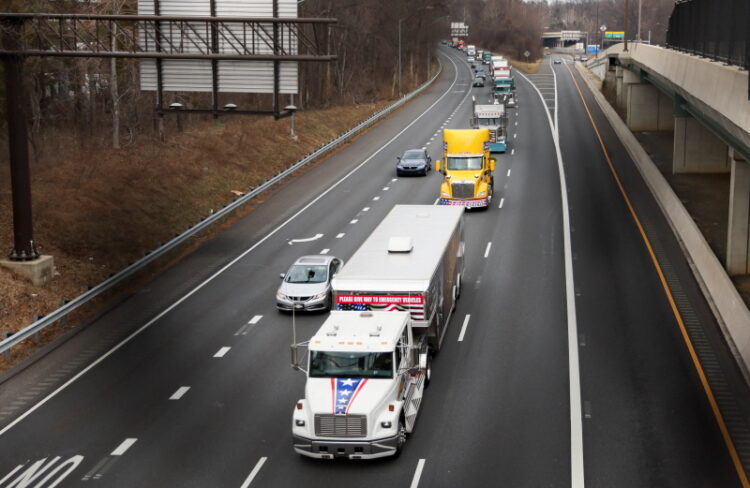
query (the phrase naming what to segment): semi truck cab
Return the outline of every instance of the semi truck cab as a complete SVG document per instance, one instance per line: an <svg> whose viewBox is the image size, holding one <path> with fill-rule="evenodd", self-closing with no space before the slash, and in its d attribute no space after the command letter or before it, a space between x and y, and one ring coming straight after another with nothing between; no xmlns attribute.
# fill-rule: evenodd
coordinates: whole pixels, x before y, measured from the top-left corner
<svg viewBox="0 0 750 488"><path fill-rule="evenodd" d="M294 450L301 455L322 459L344 458L355 459L375 458L395 455L401 450L414 427L425 387L429 381L430 369L426 341L412 332L410 313L388 311L374 312L332 311L328 319L308 342L292 345L292 367L306 373L305 397L298 401L293 409L292 429ZM300 362L299 349L307 347L308 353Z"/></svg>
<svg viewBox="0 0 750 488"><path fill-rule="evenodd" d="M504 105L499 103L489 105L474 105L474 114L471 123L472 128L477 129L487 128L489 131L489 149L491 153L505 153L507 148L506 143L506 134L507 118Z"/></svg>
<svg viewBox="0 0 750 488"><path fill-rule="evenodd" d="M444 154L443 161L435 162L435 169L445 175L440 190L439 205L456 205L468 208L488 208L492 199L494 187L494 178L493 174L496 164L495 159L490 157L490 131L486 128L480 129L456 130L443 129L443 144Z"/></svg>

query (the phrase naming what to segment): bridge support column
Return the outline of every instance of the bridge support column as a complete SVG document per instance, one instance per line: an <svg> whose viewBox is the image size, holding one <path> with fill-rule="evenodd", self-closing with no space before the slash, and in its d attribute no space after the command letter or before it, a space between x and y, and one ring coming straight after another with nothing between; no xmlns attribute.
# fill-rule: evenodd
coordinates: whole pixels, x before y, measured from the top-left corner
<svg viewBox="0 0 750 488"><path fill-rule="evenodd" d="M728 156L728 146L699 122L680 110L676 110L674 120L673 173L725 173L730 171Z"/></svg>
<svg viewBox="0 0 750 488"><path fill-rule="evenodd" d="M627 86L626 123L631 131L657 131L672 130L673 126L672 102L670 98L662 93L653 85L646 83L632 83Z"/></svg>
<svg viewBox="0 0 750 488"><path fill-rule="evenodd" d="M731 167L727 251L726 270L731 275L741 275L750 274L750 164L739 156L734 150L730 148L729 155Z"/></svg>
<svg viewBox="0 0 750 488"><path fill-rule="evenodd" d="M639 76L631 71L620 66L617 66L615 70L617 97L617 101L618 107L622 108L626 107L628 88L630 84L641 82Z"/></svg>

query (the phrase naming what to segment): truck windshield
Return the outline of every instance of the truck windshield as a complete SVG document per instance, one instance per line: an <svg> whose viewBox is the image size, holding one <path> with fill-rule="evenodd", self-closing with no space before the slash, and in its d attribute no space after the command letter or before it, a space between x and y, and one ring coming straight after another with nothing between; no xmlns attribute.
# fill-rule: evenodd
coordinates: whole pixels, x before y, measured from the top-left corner
<svg viewBox="0 0 750 488"><path fill-rule="evenodd" d="M483 127L488 126L495 126L499 125L499 119L497 118L479 118L479 125Z"/></svg>
<svg viewBox="0 0 750 488"><path fill-rule="evenodd" d="M462 157L452 157L448 156L447 159L447 170L481 170L483 165L483 160L482 156Z"/></svg>
<svg viewBox="0 0 750 488"><path fill-rule="evenodd" d="M309 377L381 378L393 378L393 352L387 352L367 353L351 352L311 351Z"/></svg>
<svg viewBox="0 0 750 488"><path fill-rule="evenodd" d="M285 276L284 281L290 283L322 283L326 281L327 277L327 266L323 265L293 265Z"/></svg>

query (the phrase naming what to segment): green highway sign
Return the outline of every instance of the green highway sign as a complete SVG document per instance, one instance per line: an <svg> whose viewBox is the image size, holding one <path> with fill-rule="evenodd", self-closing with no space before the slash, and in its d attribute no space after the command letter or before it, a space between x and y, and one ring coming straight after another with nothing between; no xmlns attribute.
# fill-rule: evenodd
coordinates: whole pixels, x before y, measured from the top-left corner
<svg viewBox="0 0 750 488"><path fill-rule="evenodd" d="M604 38L607 39L624 39L624 31L606 31L604 34Z"/></svg>

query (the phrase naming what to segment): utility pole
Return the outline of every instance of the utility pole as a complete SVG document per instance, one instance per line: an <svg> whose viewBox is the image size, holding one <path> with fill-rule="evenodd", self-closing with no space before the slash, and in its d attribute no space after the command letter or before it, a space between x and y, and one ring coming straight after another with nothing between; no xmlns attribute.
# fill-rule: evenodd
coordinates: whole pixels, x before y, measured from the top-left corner
<svg viewBox="0 0 750 488"><path fill-rule="evenodd" d="M641 24L642 4L642 0L638 0L638 19L637 34L636 38L639 43L641 40Z"/></svg>
<svg viewBox="0 0 750 488"><path fill-rule="evenodd" d="M628 50L628 27L629 27L628 23L629 5L629 1L625 0L624 9L625 9L624 16L624 51L627 52Z"/></svg>

